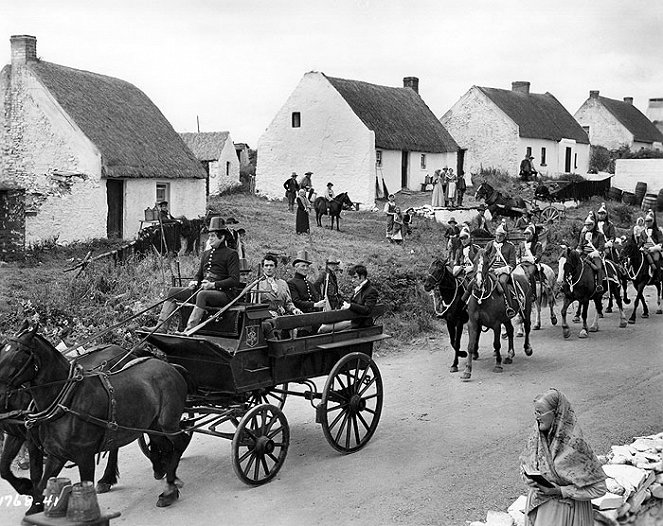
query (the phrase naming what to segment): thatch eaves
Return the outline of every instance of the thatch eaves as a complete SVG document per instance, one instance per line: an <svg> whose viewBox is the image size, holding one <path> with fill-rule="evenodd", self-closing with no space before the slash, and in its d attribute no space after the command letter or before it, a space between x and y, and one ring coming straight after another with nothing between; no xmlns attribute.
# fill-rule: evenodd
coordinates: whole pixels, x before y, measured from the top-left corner
<svg viewBox="0 0 663 526"><path fill-rule="evenodd" d="M220 159L222 151L229 136L229 131L221 132L179 133L186 144L194 154L199 161L216 161Z"/></svg>
<svg viewBox="0 0 663 526"><path fill-rule="evenodd" d="M598 99L603 105L634 137L634 141L648 143L659 142L663 142L663 135L659 129L641 112L631 103L599 96Z"/></svg>
<svg viewBox="0 0 663 526"><path fill-rule="evenodd" d="M551 93L541 94L525 93L501 89L476 86L484 94L518 125L520 137L526 138L545 139L557 141L565 138L574 140L579 143L589 144L589 139L586 133L575 119Z"/></svg>
<svg viewBox="0 0 663 526"><path fill-rule="evenodd" d="M436 153L457 152L459 147L456 142L416 92L410 88L397 88L378 85L365 82L331 77L325 77L346 101L353 111L370 130L374 131L376 148Z"/></svg>
<svg viewBox="0 0 663 526"><path fill-rule="evenodd" d="M102 153L102 175L107 178L206 178L206 172L162 113L143 92L133 85L119 79L42 61L29 62L29 67L86 136Z"/></svg>

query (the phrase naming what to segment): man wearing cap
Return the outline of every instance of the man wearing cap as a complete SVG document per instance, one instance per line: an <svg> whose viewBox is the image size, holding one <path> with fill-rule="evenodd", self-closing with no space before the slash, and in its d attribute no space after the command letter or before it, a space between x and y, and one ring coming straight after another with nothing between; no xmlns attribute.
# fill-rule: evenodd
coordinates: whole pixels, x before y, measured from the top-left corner
<svg viewBox="0 0 663 526"><path fill-rule="evenodd" d="M506 313L507 317L512 318L517 313L514 307L512 295L509 291L508 285L510 280L511 273L514 269L516 265L516 253L514 245L506 239L507 232L503 225L500 224L495 231L495 239L488 242L485 248L486 257L489 263L489 270L494 273L497 278L497 288L505 298L507 304Z"/></svg>
<svg viewBox="0 0 663 526"><path fill-rule="evenodd" d="M160 220L163 224L164 223L174 222L175 220L172 216L169 211L168 205L170 204L165 200L158 203L159 208Z"/></svg>
<svg viewBox="0 0 663 526"><path fill-rule="evenodd" d="M343 299L339 292L337 278L336 274L339 270L340 261L336 258L328 257L326 261L325 271L319 275L314 284L317 289L321 292L322 299L326 301L325 310L338 310L343 303Z"/></svg>
<svg viewBox="0 0 663 526"><path fill-rule="evenodd" d="M605 239L603 235L597 228L594 214L591 210L585 221L576 250L586 256L588 262L595 272L595 281L596 293L602 294L604 290L602 284L605 279L605 272L603 266L603 262L601 258L601 254L604 250L605 246Z"/></svg>
<svg viewBox="0 0 663 526"><path fill-rule="evenodd" d="M477 230L480 230L490 235L490 232L488 226L488 222L485 216L486 207L483 203L478 206L478 215L471 221L470 225L470 229L472 233L476 233Z"/></svg>
<svg viewBox="0 0 663 526"><path fill-rule="evenodd" d="M479 248L472 243L470 230L466 227L463 227L459 234L459 238L461 245L460 250L456 251L454 259L451 259L453 265L452 272L455 277L461 277L466 278L475 271L474 261L478 252Z"/></svg>
<svg viewBox="0 0 663 526"><path fill-rule="evenodd" d="M335 194L333 188L333 183L328 181L326 190L324 195L326 202L325 200L327 207L327 214L330 214L330 205L333 200L334 200L335 196Z"/></svg>
<svg viewBox="0 0 663 526"><path fill-rule="evenodd" d="M460 232L457 222L453 216L451 216L447 223L448 226L446 230L444 235L447 240L447 251L450 255L450 259L453 260L455 259L455 252L458 247L457 239Z"/></svg>
<svg viewBox="0 0 663 526"><path fill-rule="evenodd" d="M292 299L295 306L305 313L317 311L321 311L325 305L325 300L320 298L320 294L315 284L308 280L307 277L311 263L306 250L298 251L296 258L293 261L293 266L295 270L295 275L287 282L289 287Z"/></svg>
<svg viewBox="0 0 663 526"><path fill-rule="evenodd" d="M175 311L176 307L174 300L185 301L194 301L191 297L195 292L195 306L190 315L186 329L189 330L198 325L201 321L207 307L223 307L235 298L236 294L235 289L240 285L239 266L239 257L236 251L227 247L226 242L231 236L222 217L212 217L208 229L208 244L210 248L203 253L198 271L194 280L190 281L187 287L171 287L166 296L170 299L163 304L158 323L155 327L144 327L145 330L152 331L161 327L165 333L170 323L170 315Z"/></svg>
<svg viewBox="0 0 663 526"><path fill-rule="evenodd" d="M529 181L531 176L536 176L537 173L533 166L532 160L535 158L526 153L524 158L520 164L520 176L523 181Z"/></svg>
<svg viewBox="0 0 663 526"><path fill-rule="evenodd" d="M650 208L645 216L645 225L636 240L639 246L652 270L652 275L657 279L660 274L661 266L661 254L663 243L663 235L657 225L655 214Z"/></svg>
<svg viewBox="0 0 663 526"><path fill-rule="evenodd" d="M290 212L294 212L294 204L297 193L300 187L297 181L297 173L292 171L291 177L286 180L283 185L285 190L285 194L288 200L288 207Z"/></svg>

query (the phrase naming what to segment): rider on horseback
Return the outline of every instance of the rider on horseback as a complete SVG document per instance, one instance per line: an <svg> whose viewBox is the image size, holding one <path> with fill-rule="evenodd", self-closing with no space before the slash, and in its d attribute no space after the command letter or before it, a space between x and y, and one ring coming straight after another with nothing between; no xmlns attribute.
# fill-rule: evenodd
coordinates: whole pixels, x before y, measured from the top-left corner
<svg viewBox="0 0 663 526"><path fill-rule="evenodd" d="M533 224L529 224L524 230L525 240L519 244L517 258L518 263L522 266L526 273L530 278L530 283L532 287L532 291L536 291L536 281L544 282L541 272L540 261L543 254L543 245L538 239L536 228Z"/></svg>
<svg viewBox="0 0 663 526"><path fill-rule="evenodd" d="M485 253L489 263L489 269L495 276L498 291L505 297L506 303L506 313L507 317L512 318L517 314L514 308L512 295L509 292L508 286L512 272L516 265L516 251L514 245L506 239L507 232L503 225L499 225L495 232L495 239L488 242L485 249Z"/></svg>
<svg viewBox="0 0 663 526"><path fill-rule="evenodd" d="M587 261L594 271L595 275L595 283L596 293L601 294L604 292L602 284L605 279L605 272L601 255L605 247L605 240L604 236L596 226L597 222L593 213L591 211L585 220L576 251L586 255Z"/></svg>
<svg viewBox="0 0 663 526"><path fill-rule="evenodd" d="M655 214L650 208L645 217L645 227L636 240L640 249L643 253L651 269L653 276L659 276L661 269L661 255L663 240L663 235L657 225Z"/></svg>
<svg viewBox="0 0 663 526"><path fill-rule="evenodd" d="M327 188L324 194L324 196L326 200L327 209L327 213L329 216L330 212L330 205L333 200L334 200L335 196L335 194L332 188L333 187L333 183L332 182L328 182L327 184Z"/></svg>
<svg viewBox="0 0 663 526"><path fill-rule="evenodd" d="M469 228L464 227L459 234L461 245L460 250L455 251L455 258L452 262L452 274L456 277L467 278L474 270L474 261L478 251L478 247L472 243L471 236Z"/></svg>

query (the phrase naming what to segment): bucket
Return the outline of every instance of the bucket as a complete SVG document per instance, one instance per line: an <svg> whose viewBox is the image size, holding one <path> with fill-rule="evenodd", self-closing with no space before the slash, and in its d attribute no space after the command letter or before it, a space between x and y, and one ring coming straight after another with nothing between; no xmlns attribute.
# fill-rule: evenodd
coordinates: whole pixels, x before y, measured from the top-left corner
<svg viewBox="0 0 663 526"><path fill-rule="evenodd" d="M635 188L635 204L639 206L640 204L641 206L642 201L645 196L647 188L647 184L644 182L637 182Z"/></svg>
<svg viewBox="0 0 663 526"><path fill-rule="evenodd" d="M52 477L47 480L47 485L44 491L44 514L49 517L63 517L67 514L68 502L72 490L71 479L62 477L60 478Z"/></svg>
<svg viewBox="0 0 663 526"><path fill-rule="evenodd" d="M652 210L656 210L657 200L657 195L655 194L646 194L644 198L643 199L641 208L644 212L650 209Z"/></svg>
<svg viewBox="0 0 663 526"><path fill-rule="evenodd" d="M622 201L624 204L631 205L635 204L635 195L631 192L623 191L622 194Z"/></svg>
<svg viewBox="0 0 663 526"><path fill-rule="evenodd" d="M615 201L621 201L622 197L622 190L618 188L614 187L610 187L610 188L608 192L608 199Z"/></svg>
<svg viewBox="0 0 663 526"><path fill-rule="evenodd" d="M101 515L93 482L88 481L84 481L74 485L72 488L66 515L67 519L76 522L87 522L97 520Z"/></svg>
<svg viewBox="0 0 663 526"><path fill-rule="evenodd" d="M657 211L663 211L663 189L662 187L659 191L657 198Z"/></svg>

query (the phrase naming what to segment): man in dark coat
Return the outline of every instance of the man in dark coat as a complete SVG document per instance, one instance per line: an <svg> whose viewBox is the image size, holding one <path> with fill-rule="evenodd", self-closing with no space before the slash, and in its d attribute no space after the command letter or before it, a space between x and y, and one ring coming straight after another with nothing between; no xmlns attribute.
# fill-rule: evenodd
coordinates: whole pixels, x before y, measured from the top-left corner
<svg viewBox="0 0 663 526"><path fill-rule="evenodd" d="M325 271L317 278L314 284L320 292L323 300L328 301L328 308L332 310L336 310L340 308L343 302L343 298L340 296L336 273L339 269L340 261L335 258L328 257L326 263Z"/></svg>
<svg viewBox="0 0 663 526"><path fill-rule="evenodd" d="M310 263L306 249L298 252L296 257L293 261L293 265L295 269L295 275L287 282L294 305L304 313L308 313L316 311L321 311L325 304L325 300L320 298L320 293L315 284L307 279Z"/></svg>
<svg viewBox="0 0 663 526"><path fill-rule="evenodd" d="M485 216L486 207L483 203L478 206L478 215L473 218L470 225L470 230L473 235L477 233L480 237L486 234L491 236L488 226L488 222Z"/></svg>
<svg viewBox="0 0 663 526"><path fill-rule="evenodd" d="M508 287L511 278L511 274L516 265L516 250L513 244L506 240L507 232L501 224L495 231L495 239L488 242L485 248L485 256L489 264L489 269L497 278L497 288L505 298L506 302L506 315L510 318L514 317L517 313L515 308L514 301Z"/></svg>
<svg viewBox="0 0 663 526"><path fill-rule="evenodd" d="M285 194L288 200L288 205L289 211L294 212L294 205L297 192L300 188L297 182L297 173L292 171L291 177L286 180L283 185L285 190Z"/></svg>
<svg viewBox="0 0 663 526"><path fill-rule="evenodd" d="M528 154L526 154L524 158L520 164L520 176L523 181L529 181L532 176L536 176L537 172L534 168L532 163L533 157Z"/></svg>

